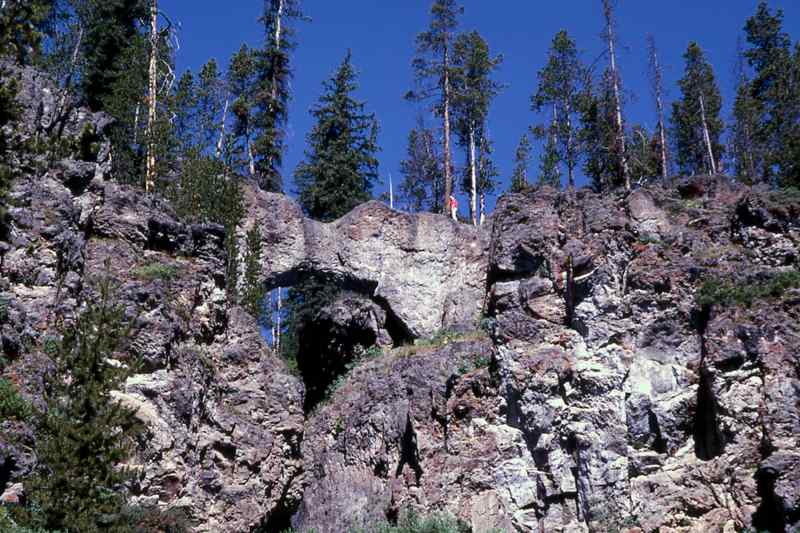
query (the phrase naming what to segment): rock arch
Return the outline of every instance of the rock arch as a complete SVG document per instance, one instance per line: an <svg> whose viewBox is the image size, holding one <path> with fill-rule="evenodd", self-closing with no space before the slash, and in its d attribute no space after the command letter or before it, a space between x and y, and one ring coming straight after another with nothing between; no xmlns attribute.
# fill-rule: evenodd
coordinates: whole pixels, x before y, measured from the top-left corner
<svg viewBox="0 0 800 533"><path fill-rule="evenodd" d="M444 328L471 328L480 316L486 291L486 277L488 262L489 232L484 229L455 223L443 216L426 213L410 214L393 210L376 201L365 203L338 220L327 224L307 219L298 204L284 195L268 193L247 186L244 193L247 215L237 234L240 243L244 243L246 233L255 226L261 232L262 260L261 281L269 288L292 285L302 273L316 273L355 287L392 313L411 338L427 337Z"/></svg>

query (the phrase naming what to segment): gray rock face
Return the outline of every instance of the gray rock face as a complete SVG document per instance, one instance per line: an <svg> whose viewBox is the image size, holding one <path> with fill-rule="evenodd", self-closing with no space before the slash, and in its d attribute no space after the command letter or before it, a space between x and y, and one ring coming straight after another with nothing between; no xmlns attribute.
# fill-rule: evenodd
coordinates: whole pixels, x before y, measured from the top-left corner
<svg viewBox="0 0 800 533"><path fill-rule="evenodd" d="M800 199L711 177L687 178L673 189L643 188L628 194L561 193L550 189L503 196L486 230L456 224L440 216L403 214L371 201L330 225L306 220L296 204L282 196L246 189L248 215L236 238L255 226L262 233L262 280L268 287L289 285L300 275L311 272L339 282L348 290L324 309L319 319L339 332L358 331L385 348L382 356L362 360L325 403L304 416L304 385L264 343L255 320L225 299L225 233L221 227L180 223L167 201L109 182L106 144L100 135L97 150L83 151L48 167L35 155L15 154L20 174L10 193L8 242L0 243L0 328L4 364L0 372L39 404L43 374L51 363L46 349L55 324L76 314L85 299L94 297L93 278L104 273L117 280L118 299L138 322L133 354L144 366L116 396L136 409L146 428L129 465L139 474L129 488L133 501L186 509L197 532L275 530L291 523L301 531L337 532L378 519L392 519L407 509L451 512L479 531L566 532L644 531L675 532L791 531L800 521L800 289L773 281L797 276L800 236ZM36 465L34 427L6 419L0 422L0 505L23 499L19 485ZM23 71L23 101L30 120L16 133L23 137L48 130L57 96L35 72ZM72 110L64 130L75 141L87 130L103 132L105 117ZM391 348L399 341L427 338L443 328L461 332L461 338ZM491 336L473 331L483 310Z"/></svg>
<svg viewBox="0 0 800 533"><path fill-rule="evenodd" d="M410 337L417 338L430 336L440 329L474 327L484 303L487 266L488 233L483 229L455 223L445 217L428 214L411 215L392 210L377 201L360 206L336 222L324 224L304 218L299 206L284 196L248 190L246 196L249 222L242 227L239 236L242 243L253 224L261 231L264 254L262 276L268 286L289 285L301 272L314 272L361 287L364 294L387 305Z"/></svg>

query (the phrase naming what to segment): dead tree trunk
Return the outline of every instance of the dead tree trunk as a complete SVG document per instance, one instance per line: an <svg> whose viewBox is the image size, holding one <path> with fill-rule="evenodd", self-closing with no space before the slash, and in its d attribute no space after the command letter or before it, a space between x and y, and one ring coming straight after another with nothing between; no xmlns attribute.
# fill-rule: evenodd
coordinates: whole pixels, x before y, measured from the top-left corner
<svg viewBox="0 0 800 533"><path fill-rule="evenodd" d="M226 94L223 111L220 123L220 132L217 143L216 148L215 154L217 159L221 159L224 143L226 127L227 115L229 106L230 94L226 92Z"/></svg>
<svg viewBox="0 0 800 533"><path fill-rule="evenodd" d="M669 170L668 149L666 141L666 136L665 119L663 103L663 72L659 60L654 37L650 35L648 39L650 52L650 66L652 82L652 87L656 104L658 119L658 128L660 155L660 163L662 178L666 183L668 178Z"/></svg>
<svg viewBox="0 0 800 533"><path fill-rule="evenodd" d="M151 25L150 46L150 55L148 79L149 83L148 110L147 140L146 175L145 186L146 192L153 192L155 188L156 166L156 154L155 129L157 102L157 63L158 41L158 7L157 0L151 0L150 21Z"/></svg>
<svg viewBox="0 0 800 533"><path fill-rule="evenodd" d="M443 144L444 152L444 186L443 205L449 206L449 199L452 194L453 186L451 171L450 123L450 91L449 68L449 56L448 43L445 42L443 57L443 105L443 118L444 140Z"/></svg>
<svg viewBox="0 0 800 533"><path fill-rule="evenodd" d="M469 154L470 176L470 215L473 226L477 226L477 175L476 152L475 129L475 125L470 125L469 136Z"/></svg>
<svg viewBox="0 0 800 533"><path fill-rule="evenodd" d="M606 34L609 52L611 75L615 109L615 118L618 144L620 152L620 161L626 190L631 190L630 176L626 154L626 143L622 113L622 109L620 84L620 76L617 68L615 50L615 39L613 25L613 16L611 0L603 0L604 13L606 20Z"/></svg>
<svg viewBox="0 0 800 533"><path fill-rule="evenodd" d="M703 130L703 134L709 160L711 175L717 175L717 167L714 156L713 147L711 141L710 134L707 122L704 99L702 93L699 97L700 108L701 112L701 121Z"/></svg>

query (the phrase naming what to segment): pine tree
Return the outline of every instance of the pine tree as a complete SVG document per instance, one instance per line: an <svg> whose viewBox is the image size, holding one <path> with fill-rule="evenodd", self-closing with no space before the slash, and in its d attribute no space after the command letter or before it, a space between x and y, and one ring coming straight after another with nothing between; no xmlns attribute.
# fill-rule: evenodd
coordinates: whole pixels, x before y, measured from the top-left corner
<svg viewBox="0 0 800 533"><path fill-rule="evenodd" d="M764 154L763 180L784 185L800 182L800 166L796 161L796 153L791 147L800 143L798 128L800 117L800 99L797 83L800 54L796 54L793 61L790 38L783 30L783 12L779 10L772 14L766 2L760 2L755 15L746 22L745 31L750 46L744 54L755 73L750 85L752 101L746 103L747 112L759 114L758 127L754 135L757 155Z"/></svg>
<svg viewBox="0 0 800 533"><path fill-rule="evenodd" d="M663 71L660 64L655 39L651 34L647 39L648 43L649 57L649 67L651 83L651 90L656 105L657 119L657 134L659 165L662 179L665 183L669 176L669 148L667 142L666 125L663 100Z"/></svg>
<svg viewBox="0 0 800 533"><path fill-rule="evenodd" d="M257 227L253 227L246 233L246 244L244 258L244 274L242 280L241 299L241 303L245 309L263 325L264 321L267 317L264 310L266 293L260 281L261 261L262 256L261 241L261 235Z"/></svg>
<svg viewBox="0 0 800 533"><path fill-rule="evenodd" d="M412 212L428 210L435 212L441 212L441 190L443 178L433 132L425 127L424 122L420 118L418 126L409 133L407 152L407 158L400 163L401 172L404 177L403 181L400 185L401 196L407 209Z"/></svg>
<svg viewBox="0 0 800 533"><path fill-rule="evenodd" d="M684 56L686 65L684 77L678 82L681 92L681 99L673 103L672 126L676 146L677 162L682 171L690 174L715 173L725 150L719 139L725 127L720 116L722 100L711 65L707 61L704 53L697 43L691 42Z"/></svg>
<svg viewBox="0 0 800 533"><path fill-rule="evenodd" d="M38 512L31 518L42 522L33 524L49 529L87 532L114 531L120 525L120 516L125 500L120 488L130 476L121 464L130 455L132 439L138 428L134 411L124 406L112 396L112 391L120 389L130 371L128 367L112 364L112 360L123 356L132 338L123 306L115 303L111 282L107 277L99 282L97 300L87 300L85 309L70 327L65 330L57 355L55 372L47 376L45 385L47 408L40 418L36 449L38 464L35 474L25 482L25 494Z"/></svg>
<svg viewBox="0 0 800 533"><path fill-rule="evenodd" d="M737 47L737 61L734 74L736 82L735 97L728 153L732 159L735 175L742 182L752 184L761 180L764 175L764 145L756 141L760 126L761 108L759 103L753 96L753 88L745 62L744 52L740 41Z"/></svg>
<svg viewBox="0 0 800 533"><path fill-rule="evenodd" d="M467 167L465 171L464 190L470 193L470 214L473 225L478 225L480 214L478 209L479 183L478 156L477 152L486 141L481 135L486 129L486 122L491 104L502 87L491 78L502 61L502 56L492 57L487 43L476 31L459 36L455 43L453 53L453 108L459 142L466 150Z"/></svg>
<svg viewBox="0 0 800 533"><path fill-rule="evenodd" d="M477 187L477 193L479 200L479 225L484 225L486 217L486 199L487 195L495 193L498 183L497 179L500 173L493 161L492 156L494 149L493 143L489 137L487 131L481 131L479 137L481 141L478 158Z"/></svg>
<svg viewBox="0 0 800 533"><path fill-rule="evenodd" d="M528 175L528 168L530 163L531 153L531 146L529 137L527 133L522 136L515 153L515 162L511 184L511 192L520 192L528 188L529 184Z"/></svg>
<svg viewBox="0 0 800 533"><path fill-rule="evenodd" d="M601 192L625 185L624 174L622 167L623 156L616 125L616 110L611 73L606 69L595 90L587 90L580 101L582 128L579 135L580 143L585 154L584 173L589 177L594 191Z"/></svg>
<svg viewBox="0 0 800 533"><path fill-rule="evenodd" d="M222 157L222 149L220 139L224 145L224 127L227 113L226 104L228 100L227 90L215 59L210 59L201 69L196 89L196 118L199 141L202 153L213 154L218 159Z"/></svg>
<svg viewBox="0 0 800 533"><path fill-rule="evenodd" d="M83 40L83 47L86 64L82 78L84 95L90 108L94 111L105 110L120 77L133 66L125 60L130 58L129 46L136 46L135 39L138 35L137 21L145 17L146 6L142 0L88 0L88 5L84 13L87 18L83 24L85 28L85 36Z"/></svg>
<svg viewBox="0 0 800 533"><path fill-rule="evenodd" d="M452 73L452 50L459 24L458 19L463 12L463 8L457 5L456 0L434 0L430 11L431 21L428 29L416 37L416 55L412 64L415 74L416 89L406 94L407 98L419 101L435 99L434 109L437 116L441 117L443 125L443 161L444 187L442 193L442 205L446 205L453 191L453 171L451 139Z"/></svg>
<svg viewBox="0 0 800 533"><path fill-rule="evenodd" d="M253 121L253 111L256 104L257 72L255 54L247 45L242 45L237 53L232 57L228 73L228 83L232 101L232 112L234 121L232 134L243 155L245 169L248 176L254 179L256 174L255 153L253 143L255 128Z"/></svg>
<svg viewBox="0 0 800 533"><path fill-rule="evenodd" d="M550 186L557 189L561 188L562 175L561 173L560 164L562 157L559 151L558 140L558 125L556 109L554 105L552 122L547 126L538 126L531 129L533 136L538 139L545 139L544 147L539 159L539 177L538 182L540 186Z"/></svg>
<svg viewBox="0 0 800 533"><path fill-rule="evenodd" d="M580 136L578 118L582 96L586 90L588 71L581 61L575 42L564 29L555 35L551 45L547 64L538 74L539 83L536 93L531 97L532 109L536 112L553 112L553 118L549 127L541 127L537 131L548 136L547 142L556 145L549 147L549 158L557 153L559 162L564 164L567 170L568 184L571 189L575 186L575 171L582 156L579 140ZM552 180L554 176L550 175L548 181Z"/></svg>
<svg viewBox="0 0 800 533"><path fill-rule="evenodd" d="M333 76L323 84L325 92L311 113L317 121L307 138L308 146L304 159L298 166L294 174L300 204L309 216L317 220L331 221L345 214L361 203L370 199L373 185L378 176L377 143L378 124L374 115L365 113L365 105L352 97L357 88L355 72L349 51Z"/></svg>
<svg viewBox="0 0 800 533"><path fill-rule="evenodd" d="M39 55L47 24L53 15L55 6L54 0L6 0L3 4L0 13L0 50L3 55L9 55L21 64L30 64Z"/></svg>
<svg viewBox="0 0 800 533"><path fill-rule="evenodd" d="M299 0L265 0L264 11L261 21L264 26L266 38L266 46L256 54L257 86L255 93L253 122L256 132L254 144L256 179L262 189L271 192L280 192L283 188L280 171L284 147L285 129L288 118L288 105L290 98L290 82L291 78L290 55L296 46L294 39L295 31L290 22L304 18Z"/></svg>

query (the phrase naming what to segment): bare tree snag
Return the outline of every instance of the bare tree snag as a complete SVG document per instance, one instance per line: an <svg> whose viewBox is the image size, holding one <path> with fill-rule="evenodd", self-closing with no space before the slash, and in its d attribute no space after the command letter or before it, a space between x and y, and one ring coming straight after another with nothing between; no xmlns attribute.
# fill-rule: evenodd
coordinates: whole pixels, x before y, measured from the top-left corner
<svg viewBox="0 0 800 533"><path fill-rule="evenodd" d="M148 78L149 83L148 104L147 145L145 188L146 192L153 192L155 188L156 166L156 155L155 128L157 104L157 71L158 35L158 0L151 0L150 19L151 24L149 69Z"/></svg>
<svg viewBox="0 0 800 533"><path fill-rule="evenodd" d="M443 90L443 120L444 140L443 144L444 152L444 200L443 205L449 205L449 199L453 191L453 182L452 178L451 167L450 124L450 103L451 93L449 74L449 44L446 37L444 46L443 59Z"/></svg>
<svg viewBox="0 0 800 533"><path fill-rule="evenodd" d="M657 50L654 37L652 35L648 37L648 43L650 59L650 71L653 91L657 108L661 174L664 181L668 180L669 168L668 149L666 139L665 117L663 103L663 71L659 62Z"/></svg>
<svg viewBox="0 0 800 533"><path fill-rule="evenodd" d="M602 0L604 13L606 20L606 36L608 45L612 84L613 88L615 111L615 117L618 141L620 152L620 160L626 191L631 189L630 175L626 153L626 143L622 110L620 83L620 77L616 63L613 13L612 0Z"/></svg>
<svg viewBox="0 0 800 533"><path fill-rule="evenodd" d="M699 95L699 101L701 113L701 117L704 139L708 153L711 175L717 175L717 167L715 159L708 126L703 95Z"/></svg>

